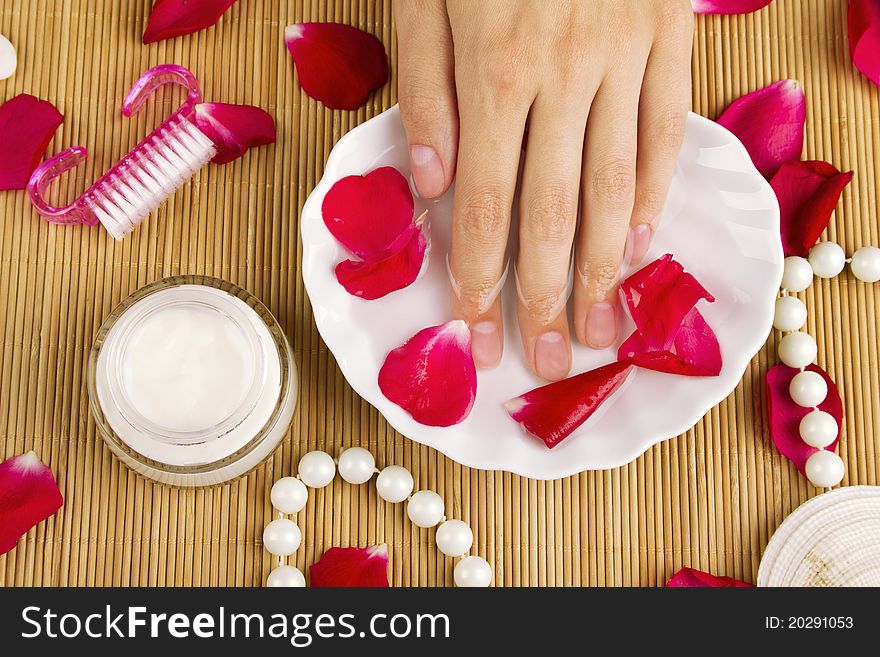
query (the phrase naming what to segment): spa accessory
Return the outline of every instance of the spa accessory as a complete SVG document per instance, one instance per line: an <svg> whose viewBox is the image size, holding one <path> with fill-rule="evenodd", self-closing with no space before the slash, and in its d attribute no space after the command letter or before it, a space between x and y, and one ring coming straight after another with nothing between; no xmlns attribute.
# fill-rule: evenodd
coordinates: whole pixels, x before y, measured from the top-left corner
<svg viewBox="0 0 880 657"><path fill-rule="evenodd" d="M286 563L288 557L298 549L301 543L301 533L294 520L286 516L294 516L304 508L308 500L308 488L323 488L333 481L337 470L342 478L351 485L363 485L377 473L376 486L379 497L390 503L407 502L407 516L414 525L423 528L437 527L435 539L439 551L447 556L460 559L453 569L454 583L459 587L488 587L492 580L492 567L484 558L475 555L465 556L472 549L474 536L469 526L460 520L446 518L443 498L434 491L424 490L413 492L414 481L410 472L402 466L390 465L381 470L375 467L375 459L369 451L360 447L350 447L342 451L337 460L324 451L311 451L301 456L296 477L283 477L274 483L269 497L279 517L268 523L263 534L263 544L267 551L279 558L279 564L268 576L266 585L270 587L305 587L305 577L299 569Z"/></svg>
<svg viewBox="0 0 880 657"><path fill-rule="evenodd" d="M880 486L848 486L817 496L802 504L785 519L772 536L762 556L757 576L757 586L815 587L880 586L880 543L876 538L880 532Z"/></svg>
<svg viewBox="0 0 880 657"><path fill-rule="evenodd" d="M840 434L837 419L830 413L820 408L829 398L829 383L816 366L811 365L816 358L818 349L815 339L807 333L801 331L807 320L806 304L793 294L807 290L814 277L831 278L840 274L849 262L851 273L859 280L866 283L874 283L880 280L880 248L868 246L859 249L847 260L844 250L836 243L827 241L815 244L810 250L807 258L792 256L785 258L781 294L775 305L774 327L784 334L777 347L779 359L788 367L800 370L791 380L788 390L791 399L797 406L810 410L802 418L797 428L800 440L815 451L807 458L802 471L814 486L824 488L836 486L845 476L845 465L840 456L833 451Z"/></svg>
<svg viewBox="0 0 880 657"><path fill-rule="evenodd" d="M274 450L290 426L296 395L296 372L291 349L277 321L255 297L233 284L202 276L181 276L164 279L140 289L115 308L98 333L89 358L88 383L91 410L102 438L119 458L138 473L163 483L184 486L214 485L238 477L260 463Z"/></svg>
<svg viewBox="0 0 880 657"><path fill-rule="evenodd" d="M146 71L131 89L122 106L123 116L130 117L141 109L149 96L161 86L175 83L188 89L188 96L184 104L72 203L62 208L51 206L44 197L48 188L56 178L84 162L88 152L82 146L72 147L41 164L32 174L28 187L31 199L38 212L51 222L62 224L102 224L115 239L121 239L136 227L167 198L215 155L217 147L194 123L195 108L202 100L199 84L191 72L178 65L161 65Z"/></svg>

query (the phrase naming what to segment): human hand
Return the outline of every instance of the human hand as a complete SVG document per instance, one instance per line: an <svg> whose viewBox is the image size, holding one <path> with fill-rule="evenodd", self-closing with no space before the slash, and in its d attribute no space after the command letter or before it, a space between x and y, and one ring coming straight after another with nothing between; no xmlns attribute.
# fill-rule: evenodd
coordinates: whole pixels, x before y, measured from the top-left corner
<svg viewBox="0 0 880 657"><path fill-rule="evenodd" d="M689 0L578 0L550 2L538 0L395 0L399 53L399 104L409 143L414 180L421 195L432 198L442 195L456 177L450 261L456 314L471 325L474 357L479 368L492 368L501 360L503 345L501 302L495 293L505 267L511 212L521 154L524 160L519 205L519 251L516 258L519 326L525 355L533 370L547 380L563 379L572 367L566 293L574 244L573 314L576 337L596 349L611 345L616 339L618 319L617 280L623 258L640 263L650 244L680 149L690 97L690 63L694 21ZM525 153L520 152L527 126L528 138Z"/></svg>

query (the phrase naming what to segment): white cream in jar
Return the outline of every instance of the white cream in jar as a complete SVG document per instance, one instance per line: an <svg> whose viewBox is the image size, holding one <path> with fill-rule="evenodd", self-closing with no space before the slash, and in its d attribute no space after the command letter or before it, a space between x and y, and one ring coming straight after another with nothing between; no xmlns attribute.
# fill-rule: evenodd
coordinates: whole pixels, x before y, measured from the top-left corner
<svg viewBox="0 0 880 657"><path fill-rule="evenodd" d="M243 289L209 277L174 277L143 288L121 304L101 328L92 351L89 367L89 389L93 414L102 436L117 456L140 473L164 483L189 486L217 484L245 473L271 453L289 428L295 402L296 374L290 346L270 312Z"/></svg>

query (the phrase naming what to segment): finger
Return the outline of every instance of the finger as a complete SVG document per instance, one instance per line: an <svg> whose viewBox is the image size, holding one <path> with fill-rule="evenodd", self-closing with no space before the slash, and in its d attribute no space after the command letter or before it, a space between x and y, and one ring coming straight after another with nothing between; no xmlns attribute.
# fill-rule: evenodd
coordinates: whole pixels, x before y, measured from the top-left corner
<svg viewBox="0 0 880 657"><path fill-rule="evenodd" d="M525 355L532 369L540 376L549 380L564 378L571 368L571 353L568 318L566 311L572 245L575 233L584 138L590 98L579 94L577 101L539 94L530 112L532 143L526 153L520 202L519 251L516 270L517 281L519 326Z"/></svg>
<svg viewBox="0 0 880 657"><path fill-rule="evenodd" d="M501 304L498 298L499 282L506 265L506 247L523 132L531 97L514 90L515 84L505 85L506 93L488 90L487 85L458 80L461 132L453 215L450 271L454 284L454 309L457 316L466 320L472 328L473 353L477 367L490 368L499 364L503 349L503 325L501 319Z"/></svg>
<svg viewBox="0 0 880 657"><path fill-rule="evenodd" d="M664 21L662 37L655 42L648 60L639 103L638 154L637 158L635 202L630 224L629 243L630 263L635 264L641 263L647 252L660 218L684 135L685 123L691 100L690 66L692 45L693 16L687 5L682 10L669 12Z"/></svg>
<svg viewBox="0 0 880 657"><path fill-rule="evenodd" d="M401 117L407 134L414 181L420 195L434 199L445 193L454 178L458 135L458 122L454 81L452 38L444 1L440 0L409 0L393 3L397 27L399 60L398 69L399 80L398 85Z"/></svg>
<svg viewBox="0 0 880 657"><path fill-rule="evenodd" d="M578 338L590 347L603 348L612 344L617 334L617 281L624 253L624 247L634 201L635 187L638 99L641 77L633 75L628 79L613 75L600 86L590 111L585 141L582 189L582 216L577 241L575 267L575 325Z"/></svg>

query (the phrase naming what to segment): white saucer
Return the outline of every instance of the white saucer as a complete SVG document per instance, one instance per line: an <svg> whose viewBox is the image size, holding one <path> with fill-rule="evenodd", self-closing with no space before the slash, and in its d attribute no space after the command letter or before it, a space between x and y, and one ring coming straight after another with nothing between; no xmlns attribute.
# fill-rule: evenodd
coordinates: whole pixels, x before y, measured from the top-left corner
<svg viewBox="0 0 880 657"><path fill-rule="evenodd" d="M718 299L713 305L700 304L700 309L719 337L724 365L719 377L695 378L637 370L624 388L568 439L552 450L520 429L504 411L503 402L542 383L525 365L513 311L513 276L505 288L505 355L499 368L479 374L477 398L472 413L462 424L447 428L423 427L380 393L376 377L387 353L422 328L450 320L450 288L445 265L451 222L452 190L436 202L416 198L416 216L428 208L431 245L428 264L415 284L377 301L365 301L349 295L336 280L333 267L350 254L328 233L321 216L322 199L334 182L347 175L366 173L380 166L393 166L410 179L409 153L397 106L347 133L332 150L324 175L302 210L303 277L319 331L353 389L378 409L394 428L411 439L433 447L466 466L504 470L539 479L556 479L586 470L612 468L630 462L655 443L689 430L707 411L733 391L752 357L763 345L770 331L783 262L777 201L771 187L754 168L745 149L733 135L715 123L692 113L688 118L686 136L661 225L645 263L669 251ZM573 374L614 361L617 348L598 351L575 345ZM630 324L622 330L621 341L633 330Z"/></svg>

